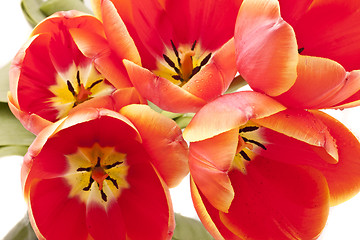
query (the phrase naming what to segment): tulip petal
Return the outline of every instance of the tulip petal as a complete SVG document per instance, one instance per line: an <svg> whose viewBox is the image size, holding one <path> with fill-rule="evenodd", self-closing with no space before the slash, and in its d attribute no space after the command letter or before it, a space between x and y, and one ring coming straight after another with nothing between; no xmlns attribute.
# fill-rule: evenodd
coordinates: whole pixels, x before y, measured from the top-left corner
<svg viewBox="0 0 360 240"><path fill-rule="evenodd" d="M315 109L328 108L335 105L356 93L360 87L359 81L355 81L358 79L356 72L349 76L348 76L343 67L337 63L331 60L322 58L306 56L299 56L298 75L296 82L291 89L278 97L276 99L288 106L299 108Z"/></svg>
<svg viewBox="0 0 360 240"><path fill-rule="evenodd" d="M281 111L286 108L271 98L256 92L246 92L244 91L225 95L220 97L204 106L194 117L183 133L184 139L191 142L203 140L214 136L245 124L251 119L262 118Z"/></svg>
<svg viewBox="0 0 360 240"><path fill-rule="evenodd" d="M80 202L80 200L76 198L67 198L70 190L65 181L61 178L42 180L33 185L30 194L29 210L35 221L36 226L32 227L39 229L42 235L47 239L86 239L87 235L87 231L85 217L85 204Z"/></svg>
<svg viewBox="0 0 360 240"><path fill-rule="evenodd" d="M174 229L174 217L169 192L164 186L154 169L148 160L149 156L144 152L137 150L128 155L128 160L130 167L128 171L127 180L131 188L124 189L118 201L120 207L122 207L122 211L125 221L128 239L171 239L172 233Z"/></svg>
<svg viewBox="0 0 360 240"><path fill-rule="evenodd" d="M329 132L328 127L319 119L312 114L306 111L296 110L290 109L286 109L286 110L270 116L265 118L253 120L255 123L279 133L283 134L289 137L294 138L305 143L322 148L332 157L330 158L323 159L329 161L330 164L337 163L338 159L338 151L337 147L336 142ZM265 141L274 142L279 140L279 137L272 137L268 136ZM281 145L289 145L285 143L289 140L285 140ZM298 149L302 149L305 147L301 147Z"/></svg>
<svg viewBox="0 0 360 240"><path fill-rule="evenodd" d="M356 137L343 125L339 122L328 115L319 111L313 111L311 112L327 126L331 134L335 139L338 147L339 157L339 162L336 164L328 164L316 165L314 166L323 173L327 180L329 186L331 197L331 205L333 206L341 203L351 198L360 191L360 144Z"/></svg>
<svg viewBox="0 0 360 240"><path fill-rule="evenodd" d="M141 63L140 57L134 42L130 36L128 32L124 23L118 14L115 7L110 0L104 0L101 2L102 18L105 32L111 48L115 51L119 58L123 59L127 59L135 63L140 65Z"/></svg>
<svg viewBox="0 0 360 240"><path fill-rule="evenodd" d="M236 170L229 172L229 176L234 187L235 197L228 213L220 213L220 219L231 231L245 239L267 239L271 238L276 239L314 239L318 237L325 225L327 219L329 208L329 192L326 181L321 173L313 169L300 166L289 165L275 161L259 158L255 158L247 167L247 174L245 175Z"/></svg>
<svg viewBox="0 0 360 240"><path fill-rule="evenodd" d="M212 100L226 91L236 74L235 53L234 43L233 39L231 39L217 51L214 54L209 63L204 66L201 70L190 79L190 81L183 86L183 89L194 95L207 101Z"/></svg>
<svg viewBox="0 0 360 240"><path fill-rule="evenodd" d="M173 187L180 183L180 182L188 173L188 148L186 143L182 137L181 129L177 126L175 122L151 109L146 105L130 105L121 109L120 113L129 119L133 123L140 134L142 139L142 144L150 156L153 164L169 187Z"/></svg>
<svg viewBox="0 0 360 240"><path fill-rule="evenodd" d="M220 211L227 212L234 197L234 193L233 188L227 174L233 161L236 151L238 143L238 130L236 129L220 134L212 138L203 141L191 143L190 148L189 164L191 175L199 189L205 196L211 204L211 205Z"/></svg>
<svg viewBox="0 0 360 240"><path fill-rule="evenodd" d="M147 99L158 106L164 110L181 113L184 112L195 112L199 109L206 103L204 100L197 97L193 95L181 88L175 85L168 80L157 76L148 70L141 67L129 61L124 60L124 64L131 80L135 87L144 98Z"/></svg>
<svg viewBox="0 0 360 240"><path fill-rule="evenodd" d="M91 32L80 29L71 29L71 34L76 44L82 53L87 57L92 59L97 69L114 87L119 88L130 87L131 85L129 80L125 69L121 61L110 48L108 42L102 37Z"/></svg>
<svg viewBox="0 0 360 240"><path fill-rule="evenodd" d="M237 239L239 238L226 228L226 227L221 221L219 217L219 213L217 209L213 207L201 193L194 182L194 181L191 177L190 180L191 194L195 209L200 219L204 226L211 235L216 239L222 240L229 239Z"/></svg>
<svg viewBox="0 0 360 240"><path fill-rule="evenodd" d="M235 35L236 61L238 70L240 74L249 84L254 90L265 93L271 96L276 96L288 90L295 82L297 74L296 69L298 61L298 49L294 31L290 25L281 19L278 1L274 0L245 0L241 5L237 19L235 30Z"/></svg>
<svg viewBox="0 0 360 240"><path fill-rule="evenodd" d="M302 54L309 55L331 59L339 63L348 71L359 69L360 54L360 46L356 43L360 41L360 30L358 27L360 20L360 14L358 10L360 6L359 1L342 1L334 0L332 1L315 1L302 17L293 26L296 33L299 48L304 48Z"/></svg>

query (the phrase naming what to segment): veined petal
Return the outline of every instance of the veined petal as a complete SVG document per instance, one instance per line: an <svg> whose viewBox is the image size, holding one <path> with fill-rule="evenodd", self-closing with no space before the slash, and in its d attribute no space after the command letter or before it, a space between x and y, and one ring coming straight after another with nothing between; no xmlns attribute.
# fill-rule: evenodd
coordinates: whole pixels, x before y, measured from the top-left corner
<svg viewBox="0 0 360 240"><path fill-rule="evenodd" d="M235 54L234 41L235 40L231 39L217 51L214 54L209 63L204 66L200 71L191 78L189 82L184 85L183 88L194 95L207 101L210 101L224 93L228 88L234 77L236 73Z"/></svg>
<svg viewBox="0 0 360 240"><path fill-rule="evenodd" d="M262 126L287 136L304 142L311 145L323 148L333 158L327 158L323 160L330 160L330 163L337 163L338 159L338 151L337 147L336 142L329 132L328 128L322 121L312 114L306 111L289 109L288 109L265 118L255 119L252 121ZM269 142L270 141L275 138L268 138Z"/></svg>
<svg viewBox="0 0 360 240"><path fill-rule="evenodd" d="M206 102L202 99L195 96L181 88L175 85L166 79L157 76L148 70L137 65L136 64L126 60L124 60L124 64L131 80L135 87L144 98L148 100L157 105L164 110L181 113L182 112L195 112L203 106Z"/></svg>
<svg viewBox="0 0 360 240"><path fill-rule="evenodd" d="M227 212L234 197L234 191L229 178L227 174L234 159L238 143L238 132L237 128L205 140L204 141L194 142L190 144L190 150L189 163L191 175L200 191L204 194L213 207L223 212Z"/></svg>
<svg viewBox="0 0 360 240"><path fill-rule="evenodd" d="M358 174L360 171L360 144L356 137L342 124L328 115L319 111L312 111L313 114L325 124L336 141L338 147L339 159L338 164L330 164L324 163L321 165L316 165L314 166L323 173L327 180L329 186L332 206L339 204L351 198L360 191L360 175Z"/></svg>
<svg viewBox="0 0 360 240"><path fill-rule="evenodd" d="M266 93L271 96L276 96L288 90L295 82L297 74L296 69L298 61L298 49L295 34L291 26L283 20L280 15L279 3L275 0L245 0L241 5L237 19L235 30L235 35L236 61L238 70L240 74L249 84L254 90Z"/></svg>
<svg viewBox="0 0 360 240"><path fill-rule="evenodd" d="M299 62L297 70L298 72L298 76L296 82L289 91L288 91L276 98L277 99L285 104L285 105L297 108L318 109L331 107L355 93L360 88L360 83L354 82L354 79L349 79L345 70L341 65L336 62L329 59L307 56L299 56ZM353 88L357 83L357 88ZM348 87L348 83L352 88Z"/></svg>
<svg viewBox="0 0 360 240"><path fill-rule="evenodd" d="M104 0L101 2L102 18L105 32L111 48L116 52L119 58L123 59L127 59L141 66L141 62L139 54L137 50L134 42L128 32L124 23L118 14L113 4L110 0Z"/></svg>
<svg viewBox="0 0 360 240"><path fill-rule="evenodd" d="M296 25L297 21L302 18L312 4L313 4L314 0L310 0L296 1L292 2L285 0L279 0L279 2L281 9L281 15L284 19L287 22L291 25ZM320 1L315 1L318 2Z"/></svg>
<svg viewBox="0 0 360 240"><path fill-rule="evenodd" d="M71 29L71 34L76 44L82 53L89 58L93 59L94 63L96 67L103 76L117 88L131 87L131 83L128 77L125 69L122 63L120 58L112 51L106 39L100 36L88 31L84 31L81 29Z"/></svg>
<svg viewBox="0 0 360 240"><path fill-rule="evenodd" d="M186 143L182 137L181 129L177 126L175 122L164 116L154 111L147 105L128 105L121 109L120 113L129 119L133 123L140 134L142 139L142 144L150 156L153 164L169 187L175 187L188 173L188 148Z"/></svg>
<svg viewBox="0 0 360 240"><path fill-rule="evenodd" d="M253 119L262 118L281 111L285 109L285 107L271 98L256 92L236 92L238 93L229 94L222 96L204 106L194 117L185 130L184 130L183 135L186 140L191 142L203 140L214 136L245 124L248 120Z"/></svg>
<svg viewBox="0 0 360 240"><path fill-rule="evenodd" d="M256 158L251 161L247 168L247 174L245 175L241 172L236 170L228 172L235 192L235 197L230 208L228 213L220 213L220 219L232 232L243 239L267 239L271 238L276 239L316 239L319 235L324 227L326 222L329 210L329 192L326 180L320 172L311 168L301 166L289 165L275 161L260 158Z"/></svg>
<svg viewBox="0 0 360 240"><path fill-rule="evenodd" d="M201 193L194 182L194 180L190 177L190 183L192 200L194 204L195 209L202 223L209 233L215 238L220 240L231 239L240 239L230 231L226 227L221 221L219 217L219 210L213 207Z"/></svg>

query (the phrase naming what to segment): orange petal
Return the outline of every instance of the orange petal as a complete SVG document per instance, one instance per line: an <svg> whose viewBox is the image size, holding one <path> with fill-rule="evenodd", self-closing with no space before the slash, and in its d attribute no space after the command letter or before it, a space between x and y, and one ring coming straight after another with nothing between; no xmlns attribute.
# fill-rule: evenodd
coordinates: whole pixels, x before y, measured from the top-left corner
<svg viewBox="0 0 360 240"><path fill-rule="evenodd" d="M286 109L281 104L271 98L256 92L238 92L235 93L224 95L211 102L206 105L196 114L183 133L184 138L188 141L192 142L210 138L221 133L240 126L252 119L262 118Z"/></svg>
<svg viewBox="0 0 360 240"><path fill-rule="evenodd" d="M285 104L285 105L297 108L318 109L331 107L354 94L360 87L359 81L353 81L358 78L353 74L350 79L346 73L344 68L339 64L329 59L306 56L299 56L298 75L296 82L291 89L278 97L277 99Z"/></svg>
<svg viewBox="0 0 360 240"><path fill-rule="evenodd" d="M175 85L168 80L157 76L148 70L143 68L140 66L127 60L124 60L124 64L131 80L135 87L144 98L147 99L164 110L180 113L189 112L195 112L203 106L206 102L202 99L195 96L181 88Z"/></svg>
<svg viewBox="0 0 360 240"><path fill-rule="evenodd" d="M279 3L275 0L244 0L240 8L235 29L235 35L236 61L238 70L240 74L249 84L254 90L266 93L271 96L276 96L288 90L295 82L297 74L296 69L298 61L298 49L295 34L291 26L284 21L280 15Z"/></svg>
<svg viewBox="0 0 360 240"><path fill-rule="evenodd" d="M212 138L197 142L190 143L189 167L191 175L199 189L205 196L211 204L211 205L220 211L227 212L234 197L234 193L233 188L227 174L234 159L238 143L238 129L233 129L233 130L220 134Z"/></svg>
<svg viewBox="0 0 360 240"><path fill-rule="evenodd" d="M326 152L333 158L326 158L323 160L330 160L330 163L337 163L338 159L338 155L336 142L331 135L326 125L319 119L309 112L300 110L286 109L286 110L270 116L269 117L253 120L256 123L262 126L285 135L292 138L299 140L311 145L323 148L327 151ZM286 145L284 142L284 148Z"/></svg>
<svg viewBox="0 0 360 240"><path fill-rule="evenodd" d="M339 160L337 164L329 164L325 163L321 165L313 165L323 173L327 180L329 186L331 197L331 205L333 206L341 203L356 195L360 190L360 144L356 137L342 124L328 115L319 111L312 111L313 114L325 124L336 141L339 155Z"/></svg>
<svg viewBox="0 0 360 240"><path fill-rule="evenodd" d="M121 109L120 113L129 119L135 126L139 132L143 141L142 144L151 157L151 161L169 187L173 187L180 183L183 178L187 175L189 170L188 165L188 148L186 142L183 140L181 131L174 121L156 112L146 105L129 105Z"/></svg>
<svg viewBox="0 0 360 240"><path fill-rule="evenodd" d="M250 162L247 167L247 173L246 175L236 170L228 172L235 192L235 197L228 213L220 213L220 219L231 231L242 239L314 239L319 236L326 223L329 210L329 192L326 180L320 172L311 168L300 166L290 165L257 157Z"/></svg>
<svg viewBox="0 0 360 240"><path fill-rule="evenodd" d="M208 101L212 100L224 93L228 88L234 77L237 71L235 61L235 54L234 41L232 38L229 42L222 46L219 50L215 52L213 56L207 64L196 74L192 77L188 83L183 86L183 90L184 89L189 92L198 97Z"/></svg>
<svg viewBox="0 0 360 240"><path fill-rule="evenodd" d="M118 14L116 9L113 4L110 0L104 0L101 2L102 18L105 32L111 48L114 50L120 59L127 59L139 65L141 65L140 57L133 40L129 34L124 23Z"/></svg>

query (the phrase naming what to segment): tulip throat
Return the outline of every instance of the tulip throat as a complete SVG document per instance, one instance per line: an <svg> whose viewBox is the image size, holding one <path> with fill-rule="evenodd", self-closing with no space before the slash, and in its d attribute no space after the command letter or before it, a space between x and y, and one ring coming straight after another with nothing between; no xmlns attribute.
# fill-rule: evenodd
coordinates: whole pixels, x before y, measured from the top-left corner
<svg viewBox="0 0 360 240"><path fill-rule="evenodd" d="M197 41L194 41L192 45L181 45L177 48L172 40L170 40L171 44L171 47L167 47L164 54L161 56L164 58L157 60L157 69L153 71L156 75L165 78L169 80L180 87L187 83L191 78L201 70L201 68L207 64L211 57L212 53L204 50L201 48L200 44L197 44Z"/></svg>
<svg viewBox="0 0 360 240"><path fill-rule="evenodd" d="M81 67L73 65L66 71L61 73L57 73L56 78L56 83L48 88L53 96L48 101L53 109L57 112L56 120L60 119L67 116L71 109L89 100L94 98L111 94L115 89L95 68L92 63L85 67Z"/></svg>
<svg viewBox="0 0 360 240"><path fill-rule="evenodd" d="M91 201L95 201L101 204L107 204L109 197L118 197L123 189L129 187L126 179L128 168L126 161L126 155L118 152L112 147L102 147L97 143L90 148L79 147L77 152L66 156L69 164L69 170L65 176L71 188L70 195L72 197L77 196L85 202Z"/></svg>
<svg viewBox="0 0 360 240"><path fill-rule="evenodd" d="M243 174L247 174L246 167L248 163L255 157L255 150L259 149L266 150L265 145L261 143L261 138L258 132L258 130L261 128L255 124L249 122L245 125L240 127L239 130L238 140L238 144L235 156L233 162L232 167L240 170Z"/></svg>

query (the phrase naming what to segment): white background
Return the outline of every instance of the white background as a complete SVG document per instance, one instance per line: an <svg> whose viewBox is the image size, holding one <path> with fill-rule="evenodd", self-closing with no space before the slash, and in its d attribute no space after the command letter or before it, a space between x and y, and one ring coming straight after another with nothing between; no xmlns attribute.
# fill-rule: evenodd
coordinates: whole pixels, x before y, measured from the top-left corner
<svg viewBox="0 0 360 240"><path fill-rule="evenodd" d="M23 217L26 211L26 206L22 197L20 182L20 169L22 158L18 156L0 158L0 239ZM0 43L0 66L5 65L16 53L21 46L27 39L31 31L31 29L22 14L20 6L20 0L1 0L0 5L0 30L1 34ZM360 240L360 193L356 197L338 206L331 209L327 225L319 239L324 240ZM175 212L179 212L183 215L196 218L196 213L192 206L189 190L189 178L185 178L181 185L171 191ZM359 122L360 114L360 106L359 108L340 111L330 111L331 114L336 117L350 128L359 139L360 133L360 126Z"/></svg>

